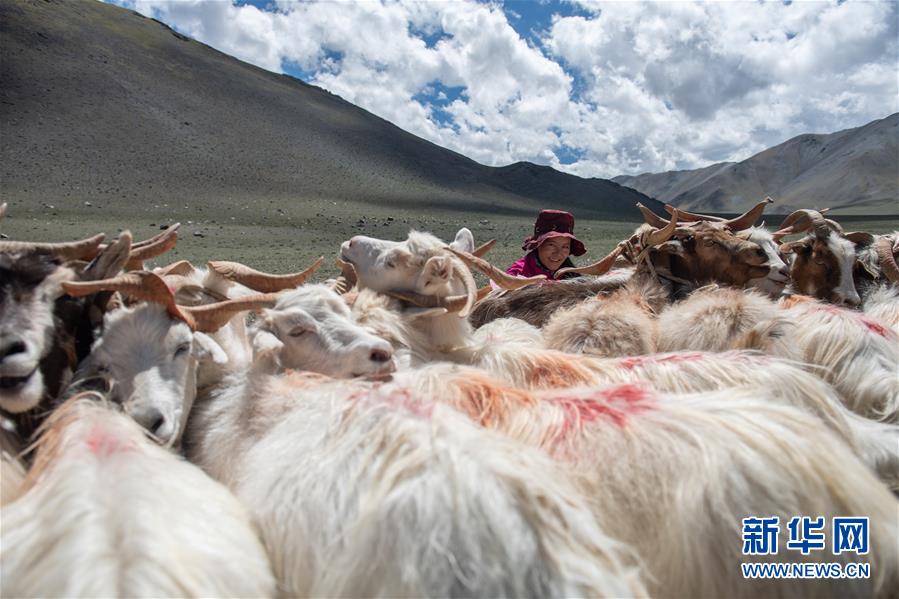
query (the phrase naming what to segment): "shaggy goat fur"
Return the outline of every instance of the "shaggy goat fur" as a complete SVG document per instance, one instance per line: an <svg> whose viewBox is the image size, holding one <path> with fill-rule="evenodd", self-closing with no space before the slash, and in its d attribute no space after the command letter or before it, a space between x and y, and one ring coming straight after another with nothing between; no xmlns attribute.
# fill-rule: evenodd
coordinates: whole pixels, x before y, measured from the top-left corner
<svg viewBox="0 0 899 599"><path fill-rule="evenodd" d="M67 596L72 597L175 596L188 597L274 597L277 591L269 563L245 510L224 487L208 478L203 472L152 443L132 420L90 399L74 399L60 407L46 422L24 495L3 508L0 550L0 593L5 597Z"/></svg>
<svg viewBox="0 0 899 599"><path fill-rule="evenodd" d="M405 389L392 386L389 391L361 382L331 382L321 375L257 376L230 382L191 420L192 458L231 487L256 518L283 591L289 595L338 597L483 596L618 596L644 593L625 547L602 534L576 489L544 454L478 428L448 406L436 405Z"/></svg>
<svg viewBox="0 0 899 599"><path fill-rule="evenodd" d="M518 318L538 327L542 327L557 310L573 307L586 300L606 295L622 287L633 274L633 270L616 270L600 277L586 277L557 281L551 281L514 290L498 292L494 291L491 295L477 303L469 319L473 326L480 327L498 318Z"/></svg>
<svg viewBox="0 0 899 599"><path fill-rule="evenodd" d="M523 389L551 389L619 383L646 383L661 391L675 393L686 393L728 389L736 387L750 387L762 390L778 402L801 408L815 415L849 444L857 449L858 455L892 487L899 488L899 430L894 426L868 422L862 418L856 418L843 405L843 398L818 376L804 371L801 365L751 351L738 351L723 353L689 352L603 359L579 356L517 344L504 344L474 352L474 363L499 379Z"/></svg>
<svg viewBox="0 0 899 599"><path fill-rule="evenodd" d="M891 285L882 285L871 290L864 299L863 310L865 315L892 328L893 331L899 334L899 287Z"/></svg>
<svg viewBox="0 0 899 599"><path fill-rule="evenodd" d="M899 584L899 553L895 544L897 500L862 466L851 450L810 414L773 401L765 391L747 387L690 395L662 395L636 385L531 392L505 387L469 368L441 365L399 375L401 385L416 385L420 394L431 393L462 410L479 423L551 452L566 468L581 474L584 491L592 498L600 525L632 545L645 565L650 594L679 597L699 596L718 597L815 597L823 593L859 597L888 592ZM783 523L799 513L820 516L867 515L871 521L871 540L879 545L872 580L746 580L740 574L740 563L748 559L742 555L739 529L742 518L755 514L778 516ZM797 559L813 561L849 561L851 557L814 553Z"/></svg>
<svg viewBox="0 0 899 599"><path fill-rule="evenodd" d="M782 316L780 307L767 297L756 291L710 285L697 290L685 299L662 312L658 319L658 328L665 333L658 338L658 351L665 352L689 350L710 351L725 351L731 349L758 349L770 354L786 358L799 358L789 335L793 327Z"/></svg>
<svg viewBox="0 0 899 599"><path fill-rule="evenodd" d="M815 302L806 302L795 306L784 313L796 326L791 338L800 350L800 359L811 366L811 370L835 387L851 410L866 417L899 424L899 335L894 330L862 313Z"/></svg>
<svg viewBox="0 0 899 599"><path fill-rule="evenodd" d="M547 347L572 353L580 353L603 357L609 357L648 354L656 352L656 340L657 332L655 314L667 304L669 294L654 278L636 275L624 287L604 296L599 296L553 314L543 329Z"/></svg>

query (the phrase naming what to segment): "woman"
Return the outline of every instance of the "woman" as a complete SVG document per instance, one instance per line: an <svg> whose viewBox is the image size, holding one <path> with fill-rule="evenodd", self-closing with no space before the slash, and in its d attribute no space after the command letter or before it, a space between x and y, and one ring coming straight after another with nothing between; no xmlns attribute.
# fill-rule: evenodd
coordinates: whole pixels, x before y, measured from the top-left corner
<svg viewBox="0 0 899 599"><path fill-rule="evenodd" d="M574 266L569 257L570 255L579 256L586 253L586 247L573 235L574 219L572 213L556 210L542 210L536 220L533 234L525 239L523 247L528 253L509 267L505 271L511 275L528 277L542 274L553 280L555 272L560 269ZM577 273L567 273L562 278L578 277Z"/></svg>

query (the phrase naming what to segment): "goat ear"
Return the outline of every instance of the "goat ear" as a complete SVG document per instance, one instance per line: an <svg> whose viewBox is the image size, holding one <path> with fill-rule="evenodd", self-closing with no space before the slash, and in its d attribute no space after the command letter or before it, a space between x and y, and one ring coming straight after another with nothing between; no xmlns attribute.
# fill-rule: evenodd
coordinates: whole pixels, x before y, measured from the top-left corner
<svg viewBox="0 0 899 599"><path fill-rule="evenodd" d="M395 266L408 264L412 257L411 252L402 248L398 247L389 251L386 256L386 262Z"/></svg>
<svg viewBox="0 0 899 599"><path fill-rule="evenodd" d="M208 335L201 332L194 332L194 340L198 361L212 360L212 362L218 365L225 365L229 360L228 356L218 343Z"/></svg>
<svg viewBox="0 0 899 599"><path fill-rule="evenodd" d="M447 281L451 278L453 270L453 265L449 256L434 256L426 262L422 273L424 276L436 278Z"/></svg>
<svg viewBox="0 0 899 599"><path fill-rule="evenodd" d="M132 244L132 234L127 230L122 232L116 240L100 252L79 274L79 280L86 281L95 281L117 276L125 266L130 256Z"/></svg>
<svg viewBox="0 0 899 599"><path fill-rule="evenodd" d="M283 342L270 332L265 330L259 330L254 336L252 340L253 350L253 370L261 373L272 374L277 372L281 369L280 353L284 346Z"/></svg>
<svg viewBox="0 0 899 599"><path fill-rule="evenodd" d="M473 235L468 228L462 227L457 233L454 240L450 245L450 247L458 251L462 251L470 253L474 251L475 248Z"/></svg>

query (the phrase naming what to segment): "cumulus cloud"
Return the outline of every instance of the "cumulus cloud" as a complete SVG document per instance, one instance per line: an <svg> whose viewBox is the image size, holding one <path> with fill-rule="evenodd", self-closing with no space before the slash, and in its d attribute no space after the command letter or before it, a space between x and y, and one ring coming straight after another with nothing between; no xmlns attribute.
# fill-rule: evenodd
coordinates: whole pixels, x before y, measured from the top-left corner
<svg viewBox="0 0 899 599"><path fill-rule="evenodd" d="M115 0L235 57L273 71L294 73L424 138L486 164L502 165L525 159L587 177L694 168L725 160L739 160L800 133L833 131L857 126L899 110L897 79L897 6L896 2L790 3L591 2L541 3L546 17L541 23L528 16L527 6L514 4L396 0L383 2L275 1L261 8L251 4L206 0Z"/></svg>

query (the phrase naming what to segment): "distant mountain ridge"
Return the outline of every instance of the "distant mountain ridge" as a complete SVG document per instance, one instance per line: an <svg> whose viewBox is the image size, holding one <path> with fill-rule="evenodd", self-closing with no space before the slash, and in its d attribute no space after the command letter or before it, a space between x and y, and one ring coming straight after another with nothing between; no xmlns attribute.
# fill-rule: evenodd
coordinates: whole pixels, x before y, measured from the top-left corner
<svg viewBox="0 0 899 599"><path fill-rule="evenodd" d="M544 206L571 210L584 217L638 220L637 201L661 210L658 203L639 192L604 179L585 179L525 162L500 168L488 167L415 136L320 88L246 64L175 32L160 23L131 11L92 0L0 0L0 197L29 202L74 200L113 207L125 204L153 205L168 200L180 203L204 203L224 210L261 201L297 204L308 198L422 210L433 206L467 212L502 212L531 215Z"/></svg>
<svg viewBox="0 0 899 599"><path fill-rule="evenodd" d="M776 213L784 213L797 208L830 207L835 214L884 215L899 215L899 112L860 127L829 134L804 134L761 152L741 162L723 162L700 169L614 177L613 181L637 190L659 200L689 211L739 213L766 196L774 197Z"/></svg>

